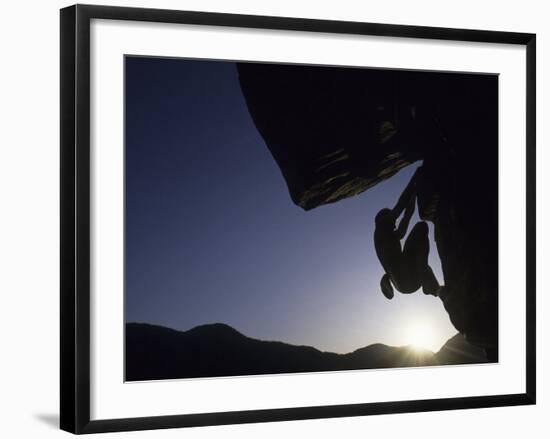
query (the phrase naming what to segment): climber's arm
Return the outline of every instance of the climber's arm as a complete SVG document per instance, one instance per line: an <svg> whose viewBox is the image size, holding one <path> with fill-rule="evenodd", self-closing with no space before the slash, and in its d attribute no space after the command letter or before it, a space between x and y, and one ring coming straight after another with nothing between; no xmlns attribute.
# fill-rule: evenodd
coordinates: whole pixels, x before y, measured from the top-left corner
<svg viewBox="0 0 550 439"><path fill-rule="evenodd" d="M411 203L411 199L414 200L416 196L416 177L418 172L420 168L418 168L413 175L407 186L399 198L398 202L392 210L393 216L397 219L405 209L409 207Z"/></svg>
<svg viewBox="0 0 550 439"><path fill-rule="evenodd" d="M414 196L410 198L410 199L403 216L396 231L396 234L399 240L403 239L407 232L409 224L415 209L415 205L416 197Z"/></svg>

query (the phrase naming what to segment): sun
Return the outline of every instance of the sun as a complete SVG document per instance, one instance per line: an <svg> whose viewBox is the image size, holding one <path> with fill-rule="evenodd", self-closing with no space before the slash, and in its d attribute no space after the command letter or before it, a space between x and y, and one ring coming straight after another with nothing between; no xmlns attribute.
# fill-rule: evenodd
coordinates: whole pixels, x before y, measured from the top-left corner
<svg viewBox="0 0 550 439"><path fill-rule="evenodd" d="M405 339L405 343L418 350L430 350L434 352L438 350L438 341L435 329L433 326L424 322L419 321L410 324L406 330Z"/></svg>

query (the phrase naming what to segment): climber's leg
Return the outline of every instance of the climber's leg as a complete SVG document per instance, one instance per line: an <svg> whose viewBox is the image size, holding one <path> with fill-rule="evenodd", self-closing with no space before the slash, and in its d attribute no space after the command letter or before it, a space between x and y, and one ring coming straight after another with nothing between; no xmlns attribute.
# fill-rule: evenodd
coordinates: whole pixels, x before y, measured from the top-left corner
<svg viewBox="0 0 550 439"><path fill-rule="evenodd" d="M387 299L392 299L394 296L394 290L390 280L389 274L385 273L382 278L380 282L380 286L382 291L384 295Z"/></svg>
<svg viewBox="0 0 550 439"><path fill-rule="evenodd" d="M404 246L404 256L407 266L411 267L415 267L416 275L422 287L425 294L437 296L440 286L431 268L428 263L428 257L430 248L428 235L429 229L426 222L421 221L414 226Z"/></svg>
<svg viewBox="0 0 550 439"><path fill-rule="evenodd" d="M429 265L426 265L421 281L422 283L422 287L424 294L437 296L439 295L440 287L439 283L433 272L433 271Z"/></svg>
<svg viewBox="0 0 550 439"><path fill-rule="evenodd" d="M428 265L429 244L428 237L428 225L424 222L418 222L412 229L408 236L404 245L402 257L399 266L390 274L393 282L397 289L401 292L407 294L415 292L421 287L424 274Z"/></svg>

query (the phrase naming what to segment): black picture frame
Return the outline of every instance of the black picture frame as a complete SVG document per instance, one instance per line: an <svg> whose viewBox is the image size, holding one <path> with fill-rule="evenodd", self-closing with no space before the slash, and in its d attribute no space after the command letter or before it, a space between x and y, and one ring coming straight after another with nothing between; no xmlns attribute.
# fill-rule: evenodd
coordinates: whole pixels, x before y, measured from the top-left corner
<svg viewBox="0 0 550 439"><path fill-rule="evenodd" d="M61 147L61 282L60 295L61 317L60 423L62 429L76 434L244 423L281 421L396 413L536 404L535 244L535 184L536 38L535 34L352 22L167 10L102 6L74 5L61 10L60 15ZM120 20L286 30L379 36L512 44L526 46L526 157L527 163L526 256L527 290L526 307L526 393L503 395L324 406L146 417L122 419L90 420L90 133L90 23L92 19Z"/></svg>

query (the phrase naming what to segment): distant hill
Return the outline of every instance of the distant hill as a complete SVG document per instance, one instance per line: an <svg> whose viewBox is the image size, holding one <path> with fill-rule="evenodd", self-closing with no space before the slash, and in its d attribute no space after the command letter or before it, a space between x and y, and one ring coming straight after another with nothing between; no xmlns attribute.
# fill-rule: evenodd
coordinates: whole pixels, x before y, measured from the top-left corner
<svg viewBox="0 0 550 439"><path fill-rule="evenodd" d="M381 344L373 344L347 354L339 354L320 351L310 346L297 346L275 341L263 341L247 337L230 326L221 323L198 326L190 330L183 332L160 326L138 323L127 323L126 328L126 381L133 381L201 377L210 377L328 371L379 368L422 366L448 364L482 363L487 361L484 351L467 343L460 334L453 336L437 354L427 350L423 351L408 346L402 347L394 347Z"/></svg>

